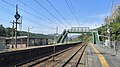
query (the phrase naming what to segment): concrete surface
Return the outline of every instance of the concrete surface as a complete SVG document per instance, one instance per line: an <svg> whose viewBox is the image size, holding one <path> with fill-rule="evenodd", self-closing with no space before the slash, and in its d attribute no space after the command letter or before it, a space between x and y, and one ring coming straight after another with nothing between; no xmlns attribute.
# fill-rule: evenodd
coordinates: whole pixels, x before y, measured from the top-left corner
<svg viewBox="0 0 120 67"><path fill-rule="evenodd" d="M106 47L102 47L98 45L94 45L97 50L99 51L102 56L103 54L103 56L108 63L110 67L120 67L120 52L117 52L117 55L115 51L110 49ZM88 44L87 49L87 62L86 60L87 65L85 66L90 67L102 67L101 63L97 55L90 45L91 44Z"/></svg>

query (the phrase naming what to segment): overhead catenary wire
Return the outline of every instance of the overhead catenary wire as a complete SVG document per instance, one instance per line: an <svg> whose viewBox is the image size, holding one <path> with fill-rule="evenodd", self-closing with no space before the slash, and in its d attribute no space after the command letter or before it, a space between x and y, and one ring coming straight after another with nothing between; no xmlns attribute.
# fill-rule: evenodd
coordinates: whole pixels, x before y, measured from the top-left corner
<svg viewBox="0 0 120 67"><path fill-rule="evenodd" d="M116 0L112 0L111 6L110 15L108 16L112 16L114 13L114 11L115 13L117 8L118 10L118 5L117 4L118 0L114 1Z"/></svg>
<svg viewBox="0 0 120 67"><path fill-rule="evenodd" d="M25 3L23 1L19 0L20 2L35 12L39 14L43 17L50 21L49 23L59 25L48 18L44 15L39 12L33 8L29 6Z"/></svg>
<svg viewBox="0 0 120 67"><path fill-rule="evenodd" d="M65 21L72 27L71 25L62 15L53 5L49 0L46 1L54 8L54 9L64 20Z"/></svg>
<svg viewBox="0 0 120 67"><path fill-rule="evenodd" d="M109 13L107 17L109 20L110 21L111 20L110 17L112 16L114 5L116 5L116 3L114 4L115 1L114 0L110 0L108 8L109 11L107 12Z"/></svg>
<svg viewBox="0 0 120 67"><path fill-rule="evenodd" d="M45 10L53 17L62 24L66 27L69 27L67 26L61 21L56 17L48 10L43 6L42 7L42 3L41 5L37 0L34 0L37 4Z"/></svg>
<svg viewBox="0 0 120 67"><path fill-rule="evenodd" d="M26 19L24 19L24 20L34 23L36 23L37 26L39 23L33 20L30 20L32 18L29 18L25 17ZM0 11L8 15L13 16L12 14L7 13L3 11ZM48 28L52 28L47 26L46 26L42 24L41 25L43 28L44 26ZM7 10L9 10L8 8ZM28 19L30 19L28 20L26 20ZM3 20L3 19L2 18L2 20Z"/></svg>
<svg viewBox="0 0 120 67"><path fill-rule="evenodd" d="M11 12L9 11L12 11L2 6L0 6L1 7L0 10L1 8L0 12L3 12L0 14L6 15L10 15L11 16L13 15L9 13ZM1 19L0 17L0 21L3 20L5 22L9 22L9 20L5 19ZM2 8L8 11L10 12L7 12L6 12L1 9Z"/></svg>
<svg viewBox="0 0 120 67"><path fill-rule="evenodd" d="M113 9L113 6L114 0L110 0L108 4L107 12L105 16L104 17L104 18L108 18L109 19Z"/></svg>
<svg viewBox="0 0 120 67"><path fill-rule="evenodd" d="M39 17L23 9L19 8L21 11L25 12L30 15L31 15L40 19ZM13 7L14 7L16 6L4 0L1 0L4 2L12 6ZM44 24L43 26L45 26ZM42 20L42 19L41 18L41 20Z"/></svg>
<svg viewBox="0 0 120 67"><path fill-rule="evenodd" d="M106 11L107 11L107 12L105 16L103 17L106 18L106 16L110 15L108 14L107 13L111 13L109 11L111 3L112 0L110 0L108 4L108 7Z"/></svg>
<svg viewBox="0 0 120 67"><path fill-rule="evenodd" d="M110 12L110 13L109 17L111 15L113 10L114 4L114 0L112 0Z"/></svg>
<svg viewBox="0 0 120 67"><path fill-rule="evenodd" d="M12 10L10 10L2 6L0 6L2 8L8 11L8 12Z"/></svg>
<svg viewBox="0 0 120 67"><path fill-rule="evenodd" d="M116 0L114 0L113 9L114 10L118 9L120 4L119 0L114 1Z"/></svg>
<svg viewBox="0 0 120 67"><path fill-rule="evenodd" d="M36 23L37 25L39 24L44 27L43 27L52 28L47 26L39 23L35 21L33 21L33 20L31 21L29 20L30 22L32 22L32 23ZM8 2L3 0L2 1L12 6L12 7L15 7L14 5ZM20 8L19 8L21 11L25 12L33 16L33 14L30 13ZM3 12L12 16L13 15L5 12ZM6 8L7 10L12 11ZM35 15L34 15L35 16ZM27 17L26 18L27 18ZM29 18L30 19L30 18ZM33 21L33 22L32 21Z"/></svg>
<svg viewBox="0 0 120 67"><path fill-rule="evenodd" d="M19 8L20 10L26 12L26 13L35 17L45 22L47 22L47 21L41 18L40 17L33 14L23 9ZM4 0L1 0L4 2L14 7L16 6Z"/></svg>
<svg viewBox="0 0 120 67"><path fill-rule="evenodd" d="M39 23L36 21L31 19L31 18L27 18L25 19L30 19L32 20L27 20L25 21L29 21L33 23L33 22L37 24L38 26ZM54 27L51 27L47 26L43 24L39 24L41 25L38 27L45 27L46 29L46 26L49 30L49 27L50 29Z"/></svg>
<svg viewBox="0 0 120 67"><path fill-rule="evenodd" d="M23 19L32 23L35 23L37 26L39 23L33 20L31 20L31 18L24 17L27 19ZM40 27L44 27L49 29L53 29L55 27L49 27L42 24L41 25ZM0 11L5 13L7 14L9 13L4 12L5 11ZM7 22L10 20L7 21L3 19L0 19L1 20L3 20ZM8 15L12 16L14 15L10 14ZM11 11L8 9L7 9L7 10ZM27 20L28 19L30 20Z"/></svg>
<svg viewBox="0 0 120 67"><path fill-rule="evenodd" d="M40 17L33 14L23 9L19 8L21 10L29 14L30 15L31 15L45 22L47 22L47 21L41 18Z"/></svg>
<svg viewBox="0 0 120 67"><path fill-rule="evenodd" d="M2 19L0 17L0 23L7 22L10 20Z"/></svg>
<svg viewBox="0 0 120 67"><path fill-rule="evenodd" d="M116 0L115 5L115 7L118 6L118 0Z"/></svg>
<svg viewBox="0 0 120 67"><path fill-rule="evenodd" d="M79 25L78 21L74 13L67 0L65 0L66 3L69 9L73 16L76 20L76 21L78 24Z"/></svg>
<svg viewBox="0 0 120 67"><path fill-rule="evenodd" d="M2 14L4 13L6 14L5 15L9 15L11 14L7 13L4 12L6 11L1 10L3 11L1 11L0 12L2 12Z"/></svg>
<svg viewBox="0 0 120 67"><path fill-rule="evenodd" d="M79 26L80 26L79 22L78 17L74 8L72 4L71 0L67 0L69 1L74 14L76 18L76 20Z"/></svg>

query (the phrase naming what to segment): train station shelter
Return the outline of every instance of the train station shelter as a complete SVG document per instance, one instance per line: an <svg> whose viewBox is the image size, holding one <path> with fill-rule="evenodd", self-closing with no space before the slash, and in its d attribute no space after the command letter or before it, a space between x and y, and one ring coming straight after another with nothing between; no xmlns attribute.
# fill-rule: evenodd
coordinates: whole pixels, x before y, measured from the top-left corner
<svg viewBox="0 0 120 67"><path fill-rule="evenodd" d="M40 45L47 45L48 44L48 38L46 38L45 37L43 38L43 37L39 37L39 36L29 36L29 39L28 36L19 36L17 37L17 48L23 48L28 46L29 47L29 46L40 46ZM12 45L13 45L13 48L15 47L15 38L12 38L12 37L6 38L6 43L9 48L12 48ZM28 45L27 43L29 43ZM29 42L28 42L29 41Z"/></svg>

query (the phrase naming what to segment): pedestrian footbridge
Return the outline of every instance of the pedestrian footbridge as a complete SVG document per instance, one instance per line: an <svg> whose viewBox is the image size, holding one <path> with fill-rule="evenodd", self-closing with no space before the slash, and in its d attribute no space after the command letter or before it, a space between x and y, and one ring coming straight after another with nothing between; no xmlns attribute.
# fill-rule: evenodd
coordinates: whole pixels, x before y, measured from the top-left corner
<svg viewBox="0 0 120 67"><path fill-rule="evenodd" d="M67 37L67 36L69 33L78 34L87 33L88 35L92 34L93 39L93 43L96 44L99 40L99 36L97 31L93 31L89 29L91 28L87 27L71 27L73 28L66 30L66 28L60 36L57 42L58 43L63 43Z"/></svg>

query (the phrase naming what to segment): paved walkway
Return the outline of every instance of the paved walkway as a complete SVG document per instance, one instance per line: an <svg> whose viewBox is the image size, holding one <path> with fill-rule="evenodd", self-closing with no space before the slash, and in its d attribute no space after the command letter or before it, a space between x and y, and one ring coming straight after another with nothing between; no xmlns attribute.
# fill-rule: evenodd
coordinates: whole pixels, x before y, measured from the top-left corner
<svg viewBox="0 0 120 67"><path fill-rule="evenodd" d="M101 63L103 62L106 61L106 65L108 63L108 67L120 67L120 59L118 57L120 57L119 53L116 56L115 53L114 54L113 53L112 54L110 50L108 50L108 48L107 49L106 48L103 48L97 45L94 45L94 48L96 48L96 50L95 50L91 47L91 44L90 44L87 46L87 61L86 62L87 63L87 67L106 67L103 65L104 63ZM97 49L99 53L96 52ZM101 58L101 55L103 56L103 58ZM102 62L101 61L102 61Z"/></svg>
<svg viewBox="0 0 120 67"><path fill-rule="evenodd" d="M115 50L114 48L106 47L103 45L96 45L98 44L94 45L100 48L108 53L112 55L114 55L118 57L120 60L120 50L116 51Z"/></svg>
<svg viewBox="0 0 120 67"><path fill-rule="evenodd" d="M97 55L94 51L90 45L91 44L88 44L87 49L87 65L85 66L90 67L102 67L98 57L97 56Z"/></svg>

